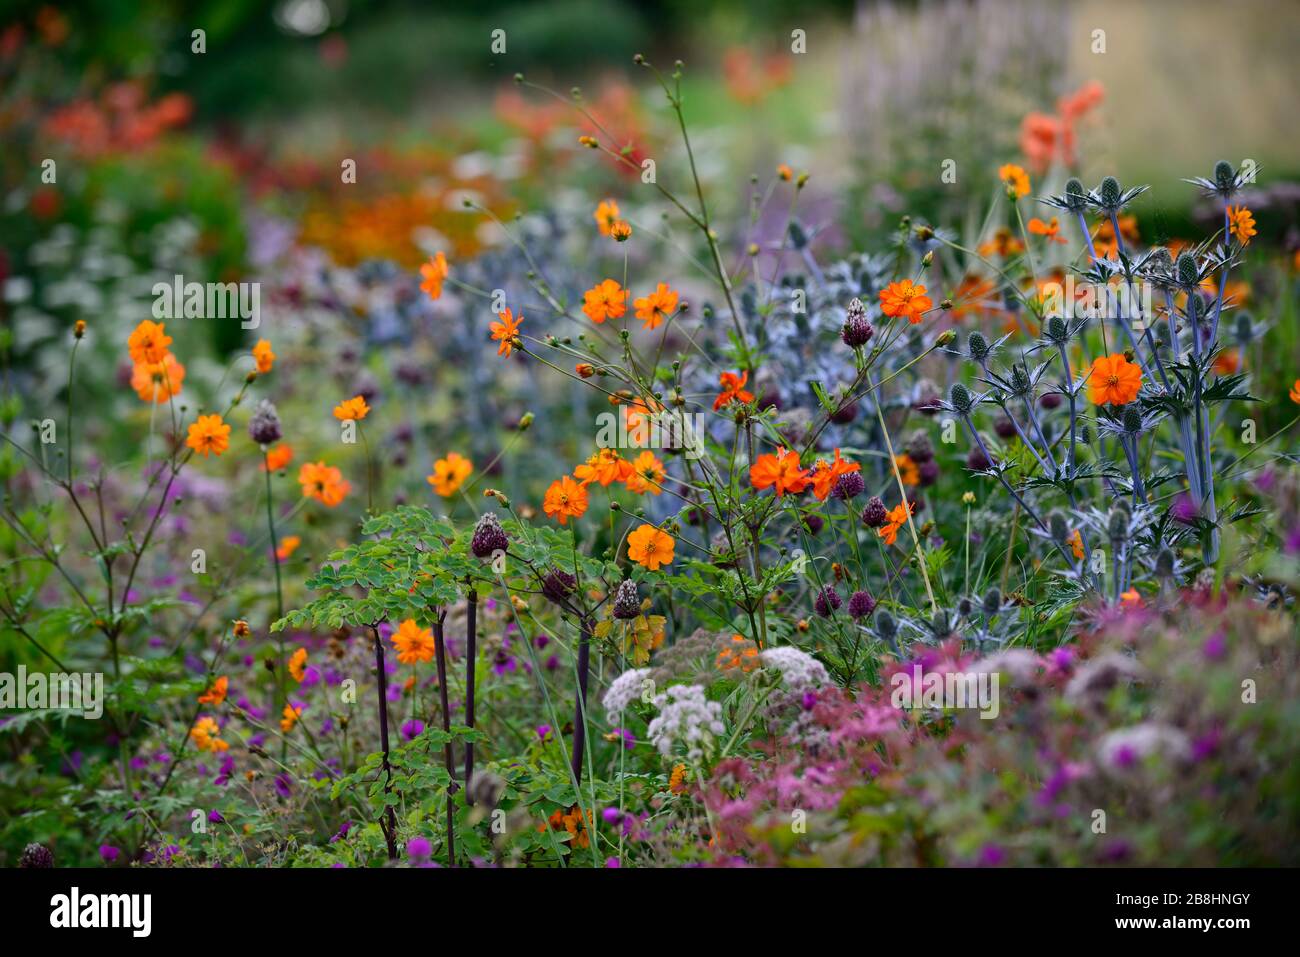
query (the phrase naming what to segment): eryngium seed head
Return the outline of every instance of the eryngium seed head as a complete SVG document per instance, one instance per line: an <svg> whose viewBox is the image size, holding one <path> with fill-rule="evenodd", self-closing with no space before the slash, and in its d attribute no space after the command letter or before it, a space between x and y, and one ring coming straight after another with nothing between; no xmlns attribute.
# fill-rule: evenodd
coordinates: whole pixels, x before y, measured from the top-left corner
<svg viewBox="0 0 1300 957"><path fill-rule="evenodd" d="M1020 365L1014 365L1011 370L1010 383L1010 387L1012 392L1017 395L1027 394L1031 386L1028 374L1025 368Z"/></svg>
<svg viewBox="0 0 1300 957"><path fill-rule="evenodd" d="M888 510L879 496L873 496L868 502L862 513L862 523L866 526L872 528L880 528L887 522Z"/></svg>
<svg viewBox="0 0 1300 957"><path fill-rule="evenodd" d="M1122 421L1125 431L1136 434L1140 432L1142 428L1142 416L1140 410L1130 405L1124 409L1122 416Z"/></svg>
<svg viewBox="0 0 1300 957"><path fill-rule="evenodd" d="M982 610L985 615L992 615L997 613L1001 609L1002 601L1002 595L1000 591L997 587L991 587L986 592L982 600Z"/></svg>
<svg viewBox="0 0 1300 957"><path fill-rule="evenodd" d="M1068 327L1063 317L1059 316L1053 316L1049 319L1047 333L1050 340L1057 343L1064 343L1068 338Z"/></svg>
<svg viewBox="0 0 1300 957"><path fill-rule="evenodd" d="M817 615L824 618L828 617L841 606L842 600L832 586L825 586L818 593L814 602L814 609Z"/></svg>
<svg viewBox="0 0 1300 957"><path fill-rule="evenodd" d="M894 618L887 610L883 610L876 617L876 628L879 634L884 638L888 640L893 638L897 631L897 626Z"/></svg>
<svg viewBox="0 0 1300 957"><path fill-rule="evenodd" d="M542 595L554 604L561 604L571 595L576 587L576 576L558 569L552 569L542 580Z"/></svg>
<svg viewBox="0 0 1300 957"><path fill-rule="evenodd" d="M961 618L967 618L972 614L973 608L973 604L969 598L963 597L958 604L958 613Z"/></svg>
<svg viewBox="0 0 1300 957"><path fill-rule="evenodd" d="M1215 163L1214 170L1214 180L1219 189L1224 192L1230 192L1234 188L1236 172L1231 163L1225 160L1221 160Z"/></svg>
<svg viewBox="0 0 1300 957"><path fill-rule="evenodd" d="M1076 177L1072 177L1065 183L1065 200L1070 210L1075 211L1083 209L1086 204L1086 191L1081 181Z"/></svg>
<svg viewBox="0 0 1300 957"><path fill-rule="evenodd" d="M800 250L807 246L807 235L802 226L795 220L791 220L789 224L788 234L792 245L796 250Z"/></svg>
<svg viewBox="0 0 1300 957"><path fill-rule="evenodd" d="M1176 279L1180 285L1191 288L1199 282L1199 270L1194 255L1188 252L1181 252L1177 258L1175 268Z"/></svg>
<svg viewBox="0 0 1300 957"><path fill-rule="evenodd" d="M1148 262L1148 269L1158 275L1171 275L1174 269L1174 261L1172 255L1166 247L1161 246L1153 250Z"/></svg>
<svg viewBox="0 0 1300 957"><path fill-rule="evenodd" d="M1098 193L1103 206L1109 209L1118 207L1119 202L1122 192L1119 181L1114 176L1106 176L1101 182Z"/></svg>
<svg viewBox="0 0 1300 957"><path fill-rule="evenodd" d="M263 446L268 446L280 440L282 433L281 423L276 408L269 400L263 399L256 406L248 426L249 434L253 441Z"/></svg>
<svg viewBox="0 0 1300 957"><path fill-rule="evenodd" d="M28 844L23 850L18 863L19 868L36 869L53 868L53 855L49 848L34 842Z"/></svg>
<svg viewBox="0 0 1300 957"><path fill-rule="evenodd" d="M1064 517L1060 512L1054 511L1049 516L1049 528L1052 539L1059 543L1064 543L1069 536L1069 529Z"/></svg>
<svg viewBox="0 0 1300 957"><path fill-rule="evenodd" d="M968 389L962 383L956 383L951 387L950 394L950 403L959 415L968 415L973 406L973 399Z"/></svg>
<svg viewBox="0 0 1300 957"><path fill-rule="evenodd" d="M628 620L636 618L640 613L640 601L636 583L630 579L622 582L617 588L613 608L613 614L616 619Z"/></svg>
<svg viewBox="0 0 1300 957"><path fill-rule="evenodd" d="M832 491L834 497L844 501L848 501L865 492L865 483L860 472L850 472L841 476L837 481Z"/></svg>
<svg viewBox="0 0 1300 957"><path fill-rule="evenodd" d="M860 619L871 615L877 605L874 599L866 590L857 590L849 597L848 614L855 619Z"/></svg>
<svg viewBox="0 0 1300 957"><path fill-rule="evenodd" d="M1243 312L1237 318L1235 330L1235 334L1238 341L1244 344L1250 342L1253 338L1254 334L1252 320L1251 314Z"/></svg>
<svg viewBox="0 0 1300 957"><path fill-rule="evenodd" d="M1114 541L1123 541L1128 535L1129 514L1120 508L1113 508L1109 515L1108 522L1108 535Z"/></svg>
<svg viewBox="0 0 1300 957"><path fill-rule="evenodd" d="M476 525L471 541L471 552L480 559L491 557L498 550L503 551L508 548L509 540L497 517L491 511L482 515Z"/></svg>
<svg viewBox="0 0 1300 957"><path fill-rule="evenodd" d="M1205 310L1205 306L1204 302L1198 293L1192 293L1188 295L1185 309L1188 320L1194 324L1199 322L1204 316Z"/></svg>
<svg viewBox="0 0 1300 957"><path fill-rule="evenodd" d="M1174 571L1175 561L1175 557L1172 551L1167 548L1162 548L1157 555L1155 565L1155 571L1158 577L1165 579L1172 577Z"/></svg>
<svg viewBox="0 0 1300 957"><path fill-rule="evenodd" d="M971 358L980 364L988 357L990 348L987 340L984 335L978 332L971 332L967 338L968 352Z"/></svg>
<svg viewBox="0 0 1300 957"><path fill-rule="evenodd" d="M928 487L934 484L937 480L939 476L939 463L932 458L918 464L918 474L919 482L922 487Z"/></svg>
<svg viewBox="0 0 1300 957"><path fill-rule="evenodd" d="M940 612L933 615L930 625L932 633L938 638L945 638L950 632L950 626L948 617L946 612Z"/></svg>

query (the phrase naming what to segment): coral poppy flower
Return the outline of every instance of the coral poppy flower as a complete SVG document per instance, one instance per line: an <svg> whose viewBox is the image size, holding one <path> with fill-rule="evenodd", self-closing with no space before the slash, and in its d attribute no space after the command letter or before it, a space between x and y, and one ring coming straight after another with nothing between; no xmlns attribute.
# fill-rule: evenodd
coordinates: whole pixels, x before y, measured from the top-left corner
<svg viewBox="0 0 1300 957"><path fill-rule="evenodd" d="M166 353L160 363L137 363L134 367L130 384L142 401L157 403L166 401L180 392L185 374L185 367L170 354Z"/></svg>
<svg viewBox="0 0 1300 957"><path fill-rule="evenodd" d="M1139 366L1131 362L1120 352L1107 356L1099 356L1093 362L1088 379L1090 398L1094 404L1124 405L1136 399L1141 384L1142 374Z"/></svg>
<svg viewBox="0 0 1300 957"><path fill-rule="evenodd" d="M218 752L228 750L229 745L219 737L220 729L215 720L205 715L199 719L190 730L190 736L194 741L197 748L201 751L209 751Z"/></svg>
<svg viewBox="0 0 1300 957"><path fill-rule="evenodd" d="M721 372L719 378L722 390L715 399L712 407L716 411L735 401L745 403L754 401L754 395L743 388L747 383L749 372L745 371L739 374L730 372Z"/></svg>
<svg viewBox="0 0 1300 957"><path fill-rule="evenodd" d="M218 706L224 702L228 691L228 682L229 680L227 676L219 676L208 690L197 698L199 704L210 704Z"/></svg>
<svg viewBox="0 0 1300 957"><path fill-rule="evenodd" d="M457 491L472 472L473 466L471 461L458 453L452 451L444 458L435 461L433 472L426 480L440 496L449 497Z"/></svg>
<svg viewBox="0 0 1300 957"><path fill-rule="evenodd" d="M834 459L829 462L822 460L816 461L812 474L812 484L815 497L824 502L833 490L840 477L846 474L860 471L861 467L859 463L851 463L842 459L840 451L837 447L834 451Z"/></svg>
<svg viewBox="0 0 1300 957"><path fill-rule="evenodd" d="M194 424L189 425L186 445L197 453L207 457L210 453L220 456L228 447L231 427L223 422L222 417L218 414L200 415Z"/></svg>
<svg viewBox="0 0 1300 957"><path fill-rule="evenodd" d="M342 478L340 470L335 467L327 466L323 462L305 463L300 469L298 477L304 496L313 498L329 507L334 507L341 503L350 490L350 484Z"/></svg>
<svg viewBox="0 0 1300 957"><path fill-rule="evenodd" d="M137 325L128 338L128 348L131 359L136 363L155 364L163 362L173 338L165 334L165 325L148 320L144 320Z"/></svg>
<svg viewBox="0 0 1300 957"><path fill-rule="evenodd" d="M1059 236L1060 226L1058 218L1054 216L1047 223L1037 217L1030 219L1027 225L1028 231L1033 234L1045 236L1049 242L1055 242L1066 245L1067 241L1064 237Z"/></svg>
<svg viewBox="0 0 1300 957"><path fill-rule="evenodd" d="M932 301L926 294L925 285L915 284L908 278L890 284L879 293L882 310L886 316L895 317L905 316L913 324L919 323L924 312L932 307Z"/></svg>
<svg viewBox="0 0 1300 957"><path fill-rule="evenodd" d="M578 479L584 487L596 481L604 488L615 482L626 482L632 474L634 468L616 449L602 448L585 463L578 465L574 470L574 477Z"/></svg>
<svg viewBox="0 0 1300 957"><path fill-rule="evenodd" d="M886 523L876 530L887 546L895 543L898 532L907 521L912 509L911 503L901 503L888 512Z"/></svg>
<svg viewBox="0 0 1300 957"><path fill-rule="evenodd" d="M294 535L284 537L276 551L276 556L279 561L285 561L295 552L301 543L301 537Z"/></svg>
<svg viewBox="0 0 1300 957"><path fill-rule="evenodd" d="M269 340L259 339L252 351L258 373L263 374L269 373L272 369L276 358Z"/></svg>
<svg viewBox="0 0 1300 957"><path fill-rule="evenodd" d="M288 663L288 670L291 676L299 683L303 682L305 675L305 669L308 656L307 648L303 647L299 647L291 656Z"/></svg>
<svg viewBox="0 0 1300 957"><path fill-rule="evenodd" d="M919 467L909 454L903 453L895 456L894 460L903 484L907 486L919 485L920 477Z"/></svg>
<svg viewBox="0 0 1300 957"><path fill-rule="evenodd" d="M609 236L613 227L619 220L620 211L616 202L612 199L600 201L593 215L603 236Z"/></svg>
<svg viewBox="0 0 1300 957"><path fill-rule="evenodd" d="M334 407L333 412L334 417L340 421L361 420L365 418L371 410L363 396L358 395L348 399Z"/></svg>
<svg viewBox="0 0 1300 957"><path fill-rule="evenodd" d="M499 314L500 321L491 323L489 327L492 334L490 340L499 342L498 355L504 357L510 356L514 347L518 341L518 329L524 318L522 312L516 321L510 309L504 307Z"/></svg>
<svg viewBox="0 0 1300 957"><path fill-rule="evenodd" d="M799 454L781 447L775 455L769 454L760 455L750 468L751 483L756 490L764 490L775 485L776 496L782 496L788 492L796 494L803 492L810 481L810 475L808 470L799 467Z"/></svg>
<svg viewBox="0 0 1300 957"><path fill-rule="evenodd" d="M629 535L627 541L627 552L629 559L653 572L662 566L673 562L675 543L670 535L652 524L643 524Z"/></svg>
<svg viewBox="0 0 1300 957"><path fill-rule="evenodd" d="M568 518L580 518L588 508L588 495L585 487L568 476L564 476L551 484L544 496L543 509L546 515L557 518L562 526L566 524Z"/></svg>
<svg viewBox="0 0 1300 957"><path fill-rule="evenodd" d="M449 273L449 268L444 253L439 251L427 262L420 266L420 273L423 280L419 288L432 300L436 300L441 297L443 283Z"/></svg>
<svg viewBox="0 0 1300 957"><path fill-rule="evenodd" d="M636 318L644 322L646 329L653 330L672 314L678 308L679 294L664 283L659 283L655 291L648 296L637 298L634 302Z"/></svg>
<svg viewBox="0 0 1300 957"><path fill-rule="evenodd" d="M1251 238L1256 235L1255 222L1252 211L1244 206L1230 206L1227 210L1230 231L1243 246L1249 243Z"/></svg>
<svg viewBox="0 0 1300 957"><path fill-rule="evenodd" d="M583 311L594 322L600 324L609 319L616 319L622 317L626 311L627 292L614 279L606 279L585 292Z"/></svg>
<svg viewBox="0 0 1300 957"><path fill-rule="evenodd" d="M433 658L436 648L435 640L430 629L420 627L415 620L408 618L400 623L399 628L389 637L398 651L398 660L404 664L415 664L419 662L428 662Z"/></svg>
<svg viewBox="0 0 1300 957"><path fill-rule="evenodd" d="M283 710L280 725L282 732L287 733L291 731L296 724L303 711L303 707L286 704Z"/></svg>
<svg viewBox="0 0 1300 957"><path fill-rule="evenodd" d="M1030 190L1030 181L1027 172L1020 166L1013 164L1007 164L1000 167L998 173L999 178L1014 194L1016 200L1028 194Z"/></svg>
<svg viewBox="0 0 1300 957"><path fill-rule="evenodd" d="M626 487L635 494L650 493L657 496L663 491L661 487L667 473L662 462L650 451L642 451L631 464L631 471L626 480Z"/></svg>
<svg viewBox="0 0 1300 957"><path fill-rule="evenodd" d="M262 470L269 470L273 472L282 470L292 461L293 455L292 447L286 443L281 443L269 449L266 454Z"/></svg>

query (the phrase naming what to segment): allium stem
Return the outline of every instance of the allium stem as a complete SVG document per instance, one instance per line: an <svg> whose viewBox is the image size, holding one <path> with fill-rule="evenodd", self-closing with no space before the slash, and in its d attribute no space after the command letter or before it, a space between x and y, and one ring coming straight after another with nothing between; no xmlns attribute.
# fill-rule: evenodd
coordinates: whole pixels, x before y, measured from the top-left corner
<svg viewBox="0 0 1300 957"><path fill-rule="evenodd" d="M371 626L376 660L379 715L382 758L382 765L385 776L384 792L386 796L391 792L392 772L389 758L390 746L387 701L387 682L383 646L376 626ZM396 844L396 818L392 805L385 800L385 809L381 817L381 825L386 841L389 859L396 860L398 856Z"/></svg>

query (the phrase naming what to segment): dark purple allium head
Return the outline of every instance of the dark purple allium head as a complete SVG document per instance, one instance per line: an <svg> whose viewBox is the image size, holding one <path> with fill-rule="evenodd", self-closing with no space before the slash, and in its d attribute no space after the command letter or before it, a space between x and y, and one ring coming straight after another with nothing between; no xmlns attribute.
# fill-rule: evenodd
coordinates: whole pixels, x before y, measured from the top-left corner
<svg viewBox="0 0 1300 957"><path fill-rule="evenodd" d="M851 423L857 418L857 402L845 402L836 409L830 416L830 421L836 424L844 425Z"/></svg>
<svg viewBox="0 0 1300 957"><path fill-rule="evenodd" d="M919 479L919 484L923 487L932 486L937 479L940 473L938 462L932 458L928 460L920 463L918 471Z"/></svg>
<svg viewBox="0 0 1300 957"><path fill-rule="evenodd" d="M809 533L815 536L821 531L824 526L824 520L819 514L813 513L805 513L803 516L803 522Z"/></svg>
<svg viewBox="0 0 1300 957"><path fill-rule="evenodd" d="M1059 407L1063 400L1061 393L1057 392L1046 392L1038 399L1042 408L1050 410Z"/></svg>
<svg viewBox="0 0 1300 957"><path fill-rule="evenodd" d="M862 514L862 523L866 526L872 528L880 528L887 522L888 511L882 500L877 496L873 496L868 502Z"/></svg>
<svg viewBox="0 0 1300 957"><path fill-rule="evenodd" d="M928 379L922 379L917 385L913 408L922 414L929 416L935 415L942 409L943 399L936 385Z"/></svg>
<svg viewBox="0 0 1300 957"><path fill-rule="evenodd" d="M824 618L829 616L842 605L842 600L833 587L828 585L823 587L818 593L815 599L814 606L816 614Z"/></svg>
<svg viewBox="0 0 1300 957"><path fill-rule="evenodd" d="M256 406L248 426L249 434L253 441L262 446L268 446L280 440L282 433L281 423L276 408L269 400L263 399Z"/></svg>
<svg viewBox="0 0 1300 957"><path fill-rule="evenodd" d="M1009 439L1017 435L1015 425L1011 419L1007 415L1002 415L995 420L994 427L996 434L1003 439Z"/></svg>
<svg viewBox="0 0 1300 957"><path fill-rule="evenodd" d="M847 316L840 333L842 341L847 345L853 348L857 348L866 344L874 334L874 329L867 318L866 310L860 299L855 297L850 303L847 310Z"/></svg>
<svg viewBox="0 0 1300 957"><path fill-rule="evenodd" d="M575 576L558 569L553 569L547 573L542 582L542 595L554 604L561 604L572 594L576 587L577 581Z"/></svg>
<svg viewBox="0 0 1300 957"><path fill-rule="evenodd" d="M855 619L863 618L871 615L877 605L874 599L866 590L857 590L849 597L848 614Z"/></svg>
<svg viewBox="0 0 1300 957"><path fill-rule="evenodd" d="M984 471L990 468L992 464L982 450L977 445L970 450L967 459L967 468L973 471Z"/></svg>
<svg viewBox="0 0 1300 957"><path fill-rule="evenodd" d="M934 456L934 447L927 432L917 430L911 437L906 447L906 452L914 462L919 464L932 460Z"/></svg>
<svg viewBox="0 0 1300 957"><path fill-rule="evenodd" d="M640 600L635 582L629 579L622 582L616 589L613 606L613 614L616 619L628 620L636 618L640 613Z"/></svg>
<svg viewBox="0 0 1300 957"><path fill-rule="evenodd" d="M53 855L50 849L38 843L33 842L28 844L23 850L18 863L19 868L34 869L53 868Z"/></svg>
<svg viewBox="0 0 1300 957"><path fill-rule="evenodd" d="M865 489L865 483L860 472L849 472L839 477L831 493L838 499L848 501L863 493Z"/></svg>
<svg viewBox="0 0 1300 957"><path fill-rule="evenodd" d="M488 512L482 515L476 525L471 541L471 552L480 559L490 558L497 550L504 551L509 547L509 539L495 514Z"/></svg>

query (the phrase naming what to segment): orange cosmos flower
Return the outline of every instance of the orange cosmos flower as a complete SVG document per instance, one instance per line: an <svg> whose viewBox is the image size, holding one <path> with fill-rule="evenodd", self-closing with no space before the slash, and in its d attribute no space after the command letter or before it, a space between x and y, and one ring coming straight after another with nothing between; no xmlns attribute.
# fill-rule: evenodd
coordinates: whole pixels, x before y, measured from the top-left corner
<svg viewBox="0 0 1300 957"><path fill-rule="evenodd" d="M1108 218L1100 222L1094 237L1094 248L1098 256L1105 258L1111 258L1118 255L1118 242L1115 235L1113 226ZM1118 216L1121 238L1128 244L1134 244L1141 238L1137 226L1136 215L1131 215Z"/></svg>
<svg viewBox="0 0 1300 957"><path fill-rule="evenodd" d="M619 220L619 207L613 199L608 199L600 202L593 214L602 235L609 236L613 227Z"/></svg>
<svg viewBox="0 0 1300 957"><path fill-rule="evenodd" d="M907 521L912 509L911 503L902 503L887 513L887 520L886 524L877 529L878 535L883 539L885 544L891 545L895 543L898 532Z"/></svg>
<svg viewBox="0 0 1300 957"><path fill-rule="evenodd" d="M1230 348L1222 351L1216 356L1214 367L1216 372L1220 375L1230 375L1235 373L1241 368L1241 357L1238 349Z"/></svg>
<svg viewBox="0 0 1300 957"><path fill-rule="evenodd" d="M276 556L278 560L283 561L287 560L297 549L301 543L301 537L294 535L284 537L276 551Z"/></svg>
<svg viewBox="0 0 1300 957"><path fill-rule="evenodd" d="M419 288L432 300L438 300L442 294L442 285L449 273L449 268L444 253L439 251L427 262L420 266L420 273L423 280Z"/></svg>
<svg viewBox="0 0 1300 957"><path fill-rule="evenodd" d="M398 660L404 664L413 664L430 661L434 656L436 644L430 629L420 627L414 619L407 619L401 622L397 630L389 637L398 651Z"/></svg>
<svg viewBox="0 0 1300 957"><path fill-rule="evenodd" d="M574 477L578 479L584 487L596 481L604 488L615 482L626 482L632 474L633 466L614 448L602 448L585 463L578 465L574 470Z"/></svg>
<svg viewBox="0 0 1300 957"><path fill-rule="evenodd" d="M220 730L215 720L207 716L200 718L190 730L190 736L194 741L197 748L201 751L209 751L218 752L228 750L229 745L219 737Z"/></svg>
<svg viewBox="0 0 1300 957"><path fill-rule="evenodd" d="M1300 379L1297 379L1290 389L1289 392L1289 398L1293 403L1300 404Z"/></svg>
<svg viewBox="0 0 1300 957"><path fill-rule="evenodd" d="M650 451L642 451L631 464L631 471L626 480L626 487L635 494L650 493L657 496L663 491L661 487L667 473L662 462Z"/></svg>
<svg viewBox="0 0 1300 957"><path fill-rule="evenodd" d="M363 396L359 395L345 401L334 407L333 412L334 417L340 421L359 420L364 419L368 414L370 409Z"/></svg>
<svg viewBox="0 0 1300 957"><path fill-rule="evenodd" d="M568 476L564 476L552 483L545 494L543 506L544 512L551 517L556 517L562 526L566 524L568 518L580 518L588 508L588 495L585 487Z"/></svg>
<svg viewBox="0 0 1300 957"><path fill-rule="evenodd" d="M592 364L588 363L579 363L575 365L575 373L583 379L589 378L595 374L596 370Z"/></svg>
<svg viewBox="0 0 1300 957"><path fill-rule="evenodd" d="M173 339L165 334L165 325L148 320L141 321L130 335L128 341L128 348L131 359L136 363L155 364L163 362Z"/></svg>
<svg viewBox="0 0 1300 957"><path fill-rule="evenodd" d="M1009 192L1014 192L1014 197L1017 199L1028 194L1030 190L1030 181L1027 172L1020 166L1013 164L1006 164L999 168L998 175L1000 180L1007 185Z"/></svg>
<svg viewBox="0 0 1300 957"><path fill-rule="evenodd" d="M1122 606L1128 609L1143 607L1143 602L1139 592L1132 588L1120 594Z"/></svg>
<svg viewBox="0 0 1300 957"><path fill-rule="evenodd" d="M200 415L188 429L187 446L196 452L206 457L211 453L220 456L228 447L231 427L223 422L220 414Z"/></svg>
<svg viewBox="0 0 1300 957"><path fill-rule="evenodd" d="M815 464L812 474L812 484L815 497L824 502L829 496L841 476L850 473L860 471L861 467L859 463L851 463L842 459L840 450L835 448L833 461L818 460Z"/></svg>
<svg viewBox="0 0 1300 957"><path fill-rule="evenodd" d="M787 182L791 181L793 174L791 167L786 164L779 164L777 168L777 174L780 179Z"/></svg>
<svg viewBox="0 0 1300 957"><path fill-rule="evenodd" d="M267 450L262 470L278 471L282 470L292 461L293 453L292 447L284 442Z"/></svg>
<svg viewBox="0 0 1300 957"><path fill-rule="evenodd" d="M224 702L228 691L228 677L224 676L219 676L205 693L199 696L197 700L199 704L210 704L218 706Z"/></svg>
<svg viewBox="0 0 1300 957"><path fill-rule="evenodd" d="M643 524L629 535L627 540L628 558L651 571L659 570L660 566L672 563L675 544L674 539L656 526L649 524Z"/></svg>
<svg viewBox="0 0 1300 957"><path fill-rule="evenodd" d="M754 395L743 388L746 384L748 379L748 370L739 374L730 372L721 372L719 378L722 390L715 399L713 406L715 411L727 406L734 401L744 403L754 401Z"/></svg>
<svg viewBox="0 0 1300 957"><path fill-rule="evenodd" d="M1123 405L1133 401L1137 396L1141 384L1142 374L1139 366L1131 362L1120 352L1107 356L1099 356L1093 361L1088 381L1091 401L1095 404Z"/></svg>
<svg viewBox="0 0 1300 957"><path fill-rule="evenodd" d="M679 294L661 281L653 293L648 296L637 298L634 302L636 318L640 319L648 330L653 330L672 314L678 308Z"/></svg>
<svg viewBox="0 0 1300 957"><path fill-rule="evenodd" d="M924 312L932 307L932 301L926 294L926 286L914 283L909 278L888 284L879 294L882 310L886 316L895 317L905 316L913 324L919 323Z"/></svg>
<svg viewBox="0 0 1300 957"><path fill-rule="evenodd" d="M300 683L304 680L306 663L308 656L308 651L303 647L299 647L292 655L288 664L288 671L296 682Z"/></svg>
<svg viewBox="0 0 1300 957"><path fill-rule="evenodd" d="M272 369L276 358L269 340L260 339L253 348L252 353L255 360L258 373L263 374L269 373Z"/></svg>
<svg viewBox="0 0 1300 957"><path fill-rule="evenodd" d="M627 293L614 279L606 279L585 292L583 311L592 321L599 324L609 319L617 319L625 314Z"/></svg>
<svg viewBox="0 0 1300 957"><path fill-rule="evenodd" d="M995 254L1004 258L1023 251L1025 246L1007 227L1000 227L995 232L992 239L980 245L977 250L980 255L985 256Z"/></svg>
<svg viewBox="0 0 1300 957"><path fill-rule="evenodd" d="M518 343L518 329L524 318L522 312L516 321L510 309L504 307L499 315L501 321L490 323L491 341L499 341L498 355L505 357L511 355L513 348Z"/></svg>
<svg viewBox="0 0 1300 957"><path fill-rule="evenodd" d="M185 367L176 360L170 353L166 353L160 363L137 363L134 367L130 384L142 401L157 403L166 401L180 392L185 374Z"/></svg>
<svg viewBox="0 0 1300 957"><path fill-rule="evenodd" d="M302 487L304 496L314 498L329 507L334 507L341 503L350 490L350 484L343 480L339 468L327 466L323 462L305 463L299 470L298 481Z"/></svg>
<svg viewBox="0 0 1300 957"><path fill-rule="evenodd" d="M623 242L630 238L632 234L632 228L630 224L623 220L619 220L611 227L609 235L617 242Z"/></svg>
<svg viewBox="0 0 1300 957"><path fill-rule="evenodd" d="M251 630L247 620L239 619L233 622L232 633L235 637L242 638L248 638L251 634Z"/></svg>
<svg viewBox="0 0 1300 957"><path fill-rule="evenodd" d="M302 713L303 709L301 706L293 706L286 704L284 707L280 724L283 733L288 733L293 729Z"/></svg>
<svg viewBox="0 0 1300 957"><path fill-rule="evenodd" d="M1053 216L1048 223L1036 217L1031 219L1027 225L1028 231L1033 234L1045 236L1051 242L1066 244L1067 240L1059 235L1060 225L1057 217Z"/></svg>
<svg viewBox="0 0 1300 957"><path fill-rule="evenodd" d="M433 473L426 478L428 482L440 496L448 497L454 494L472 472L473 466L471 461L458 453L452 451L444 458L435 461Z"/></svg>
<svg viewBox="0 0 1300 957"><path fill-rule="evenodd" d="M759 491L775 486L776 496L782 496L788 492L796 494L803 492L810 481L808 470L799 467L799 454L781 447L775 455L769 454L760 455L750 468L751 485Z"/></svg>
<svg viewBox="0 0 1300 957"><path fill-rule="evenodd" d="M894 456L894 460L903 484L907 486L916 486L920 480L919 465L906 453Z"/></svg>
<svg viewBox="0 0 1300 957"><path fill-rule="evenodd" d="M1075 529L1067 540L1076 559L1083 559L1085 556L1085 551L1080 530Z"/></svg>
<svg viewBox="0 0 1300 957"><path fill-rule="evenodd" d="M954 304L951 314L954 320L963 319L968 315L981 313L992 308L996 300L996 288L992 280L972 274L967 274L953 291L951 298Z"/></svg>
<svg viewBox="0 0 1300 957"><path fill-rule="evenodd" d="M1252 211L1243 205L1227 207L1227 215L1230 231L1243 246L1249 243L1251 238L1256 235L1255 222Z"/></svg>

